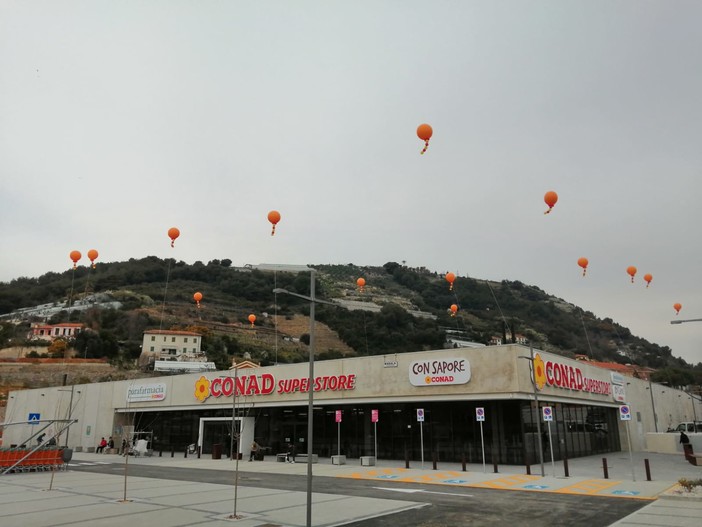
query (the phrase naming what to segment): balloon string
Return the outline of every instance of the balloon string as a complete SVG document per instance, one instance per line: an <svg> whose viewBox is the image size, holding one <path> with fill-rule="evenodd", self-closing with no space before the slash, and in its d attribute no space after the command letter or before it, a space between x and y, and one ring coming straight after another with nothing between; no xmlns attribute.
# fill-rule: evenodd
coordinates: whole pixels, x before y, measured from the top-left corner
<svg viewBox="0 0 702 527"><path fill-rule="evenodd" d="M586 269L584 269L583 272L583 276L587 275L586 274Z"/></svg>
<svg viewBox="0 0 702 527"><path fill-rule="evenodd" d="M631 279L631 283L634 283L634 276L632 276Z"/></svg>
<svg viewBox="0 0 702 527"><path fill-rule="evenodd" d="M275 224L273 224L272 229L271 235L272 237L275 233L275 226L276 228Z"/></svg>
<svg viewBox="0 0 702 527"><path fill-rule="evenodd" d="M425 145L421 152L419 153L422 155L427 151L429 144L429 140L425 140Z"/></svg>
<svg viewBox="0 0 702 527"><path fill-rule="evenodd" d="M171 246L173 249L174 245L174 241L176 240L172 240L171 242Z"/></svg>
<svg viewBox="0 0 702 527"><path fill-rule="evenodd" d="M545 214L549 214L551 212L552 208L553 207L549 207L549 209L548 210L543 213Z"/></svg>

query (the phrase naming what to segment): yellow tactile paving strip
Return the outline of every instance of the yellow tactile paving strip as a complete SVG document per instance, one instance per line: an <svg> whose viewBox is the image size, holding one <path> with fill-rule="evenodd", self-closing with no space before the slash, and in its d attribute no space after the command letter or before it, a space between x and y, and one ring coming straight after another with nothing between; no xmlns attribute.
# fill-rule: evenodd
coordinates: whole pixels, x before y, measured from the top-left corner
<svg viewBox="0 0 702 527"><path fill-rule="evenodd" d="M593 495L634 499L654 500L655 496L643 496L636 492L623 491L609 492L607 490L628 483L621 480L587 479L570 483L565 481L554 484L554 480L545 480L542 476L517 474L503 476L472 472L446 471L430 473L414 471L402 468L386 468L357 471L336 476L346 478L392 482L429 484L477 488L530 491L579 495Z"/></svg>
<svg viewBox="0 0 702 527"><path fill-rule="evenodd" d="M471 486L475 487L499 489L507 489L516 487L518 485L522 485L542 478L538 476L530 475L513 475L494 479L478 483L471 484Z"/></svg>
<svg viewBox="0 0 702 527"><path fill-rule="evenodd" d="M558 493L571 494L594 495L606 489L616 486L622 483L622 481L593 479L589 480L585 480L572 485L552 491Z"/></svg>

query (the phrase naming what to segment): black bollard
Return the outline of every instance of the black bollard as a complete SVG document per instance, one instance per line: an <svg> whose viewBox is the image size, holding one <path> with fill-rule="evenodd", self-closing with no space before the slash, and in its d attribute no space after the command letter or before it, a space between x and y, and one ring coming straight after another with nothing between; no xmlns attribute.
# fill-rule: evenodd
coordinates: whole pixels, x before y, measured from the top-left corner
<svg viewBox="0 0 702 527"><path fill-rule="evenodd" d="M563 461L564 469L564 473L565 477L569 477L569 470L568 461L567 457L564 457Z"/></svg>
<svg viewBox="0 0 702 527"><path fill-rule="evenodd" d="M437 456L435 452L432 453L433 470L437 470Z"/></svg>
<svg viewBox="0 0 702 527"><path fill-rule="evenodd" d="M159 457L162 457L162 448L159 452Z"/></svg>
<svg viewBox="0 0 702 527"><path fill-rule="evenodd" d="M493 464L494 473L498 473L498 466L496 461L494 461Z"/></svg>
<svg viewBox="0 0 702 527"><path fill-rule="evenodd" d="M607 463L607 459L606 458L602 458L603 467L604 479L609 479Z"/></svg>
<svg viewBox="0 0 702 527"><path fill-rule="evenodd" d="M466 453L462 454L462 471L466 472L466 458L465 454Z"/></svg>
<svg viewBox="0 0 702 527"><path fill-rule="evenodd" d="M173 446L172 447L171 454L171 458L175 457L174 456L175 450Z"/></svg>
<svg viewBox="0 0 702 527"><path fill-rule="evenodd" d="M531 475L531 465L529 465L528 463L524 466L526 466L526 475Z"/></svg>
<svg viewBox="0 0 702 527"><path fill-rule="evenodd" d="M199 460L201 457L201 448L199 445L197 448L197 456Z"/></svg>
<svg viewBox="0 0 702 527"><path fill-rule="evenodd" d="M188 456L188 448L186 447L184 451L184 458L187 458Z"/></svg>
<svg viewBox="0 0 702 527"><path fill-rule="evenodd" d="M649 461L646 457L646 459L644 459L645 468L646 476L647 481L651 481L651 475Z"/></svg>
<svg viewBox="0 0 702 527"><path fill-rule="evenodd" d="M405 451L405 464L407 469L411 468L410 467L410 464L409 455L408 451Z"/></svg>

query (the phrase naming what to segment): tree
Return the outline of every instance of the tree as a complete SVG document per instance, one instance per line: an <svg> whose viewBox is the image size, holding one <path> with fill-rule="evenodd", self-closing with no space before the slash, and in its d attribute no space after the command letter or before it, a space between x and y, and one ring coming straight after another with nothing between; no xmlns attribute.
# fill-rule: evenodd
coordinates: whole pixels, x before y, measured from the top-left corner
<svg viewBox="0 0 702 527"><path fill-rule="evenodd" d="M64 358L69 346L67 341L61 338L57 338L51 342L47 349L48 354L53 358Z"/></svg>

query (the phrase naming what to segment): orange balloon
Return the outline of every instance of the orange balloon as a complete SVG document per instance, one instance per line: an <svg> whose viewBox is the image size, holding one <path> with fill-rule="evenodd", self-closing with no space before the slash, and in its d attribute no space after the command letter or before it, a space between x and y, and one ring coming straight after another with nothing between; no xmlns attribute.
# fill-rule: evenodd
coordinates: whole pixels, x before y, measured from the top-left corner
<svg viewBox="0 0 702 527"><path fill-rule="evenodd" d="M272 225L272 230L271 235L273 236L275 233L276 224L280 221L281 217L280 213L276 210L272 210L268 213L268 217L267 215L268 220Z"/></svg>
<svg viewBox="0 0 702 527"><path fill-rule="evenodd" d="M90 260L92 264L92 268L95 268L95 264L94 262L98 257L98 251L94 249L92 249L87 252L87 255Z"/></svg>
<svg viewBox="0 0 702 527"><path fill-rule="evenodd" d="M546 214L550 213L553 207L554 207L558 200L558 196L556 192L554 191L548 191L544 196L544 200L547 205L550 206L548 210L543 213Z"/></svg>
<svg viewBox="0 0 702 527"><path fill-rule="evenodd" d="M647 283L646 287L648 288L652 280L652 274L649 273L644 275L644 279Z"/></svg>
<svg viewBox="0 0 702 527"><path fill-rule="evenodd" d="M171 241L171 247L174 247L174 243L177 238L179 237L180 233L179 229L175 227L173 227L168 230L168 236L170 237Z"/></svg>
<svg viewBox="0 0 702 527"><path fill-rule="evenodd" d="M458 310L458 306L456 304L452 304L450 307L451 312L451 316L455 316Z"/></svg>
<svg viewBox="0 0 702 527"><path fill-rule="evenodd" d="M428 124L421 124L417 129L417 136L426 143L420 154L424 154L428 147L429 141L433 134L433 128Z"/></svg>
<svg viewBox="0 0 702 527"><path fill-rule="evenodd" d="M631 276L631 280L632 284L634 282L634 278L637 272L637 268L634 266L629 266L627 269L627 273Z"/></svg>
<svg viewBox="0 0 702 527"><path fill-rule="evenodd" d="M361 278L358 278L356 282L361 292L362 290L363 292L364 285L365 287L366 282L364 278L360 277Z"/></svg>
<svg viewBox="0 0 702 527"><path fill-rule="evenodd" d="M79 251L75 250L70 252L70 258L73 262L73 269L77 268L76 267L77 262L81 259L82 255Z"/></svg>
<svg viewBox="0 0 702 527"><path fill-rule="evenodd" d="M579 266L583 268L583 276L587 275L586 274L587 267L589 263L588 259L584 257L580 257L577 262Z"/></svg>
<svg viewBox="0 0 702 527"><path fill-rule="evenodd" d="M682 304L678 303L675 303L673 306L676 312L676 315L679 314L680 311L682 307Z"/></svg>
<svg viewBox="0 0 702 527"><path fill-rule="evenodd" d="M194 293L193 297L196 302L198 307L200 307L200 301L201 301L203 297L202 293L198 292L195 292L197 293Z"/></svg>
<svg viewBox="0 0 702 527"><path fill-rule="evenodd" d="M450 272L445 275L445 279L449 282L450 286L449 290L452 290L455 279L456 278L454 273Z"/></svg>
<svg viewBox="0 0 702 527"><path fill-rule="evenodd" d="M254 327L254 322L255 324L256 317L254 314L250 314L248 317L249 322L251 323L251 327Z"/></svg>

